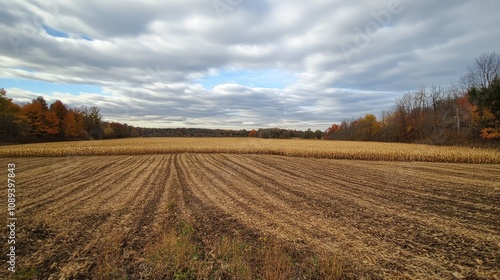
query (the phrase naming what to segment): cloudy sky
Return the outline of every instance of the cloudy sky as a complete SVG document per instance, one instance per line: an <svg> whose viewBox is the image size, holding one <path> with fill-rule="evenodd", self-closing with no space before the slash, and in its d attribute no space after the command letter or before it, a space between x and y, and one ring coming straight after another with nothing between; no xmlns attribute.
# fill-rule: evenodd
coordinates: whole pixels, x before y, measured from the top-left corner
<svg viewBox="0 0 500 280"><path fill-rule="evenodd" d="M242 128L278 127L302 129L323 129L346 118L358 117L368 113L380 114L382 110L390 109L398 96L423 86L438 85L448 86L457 81L476 56L483 52L500 51L500 0L463 1L361 0L186 0L180 1L80 0L44 0L22 1L9 0L0 2L0 84L17 103L27 102L42 94L50 103L58 99L71 106L98 105L105 119L145 127L183 127Z"/></svg>

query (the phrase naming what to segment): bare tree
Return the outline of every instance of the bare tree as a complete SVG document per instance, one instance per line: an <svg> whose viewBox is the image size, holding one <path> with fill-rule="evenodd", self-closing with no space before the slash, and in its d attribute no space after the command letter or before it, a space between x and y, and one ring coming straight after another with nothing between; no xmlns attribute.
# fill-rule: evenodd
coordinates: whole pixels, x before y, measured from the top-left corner
<svg viewBox="0 0 500 280"><path fill-rule="evenodd" d="M480 56L476 57L472 66L468 67L468 73L461 78L461 83L465 90L469 90L473 88L484 89L490 88L489 87L496 77L498 77L500 73L500 55L495 52L488 53L482 53Z"/></svg>

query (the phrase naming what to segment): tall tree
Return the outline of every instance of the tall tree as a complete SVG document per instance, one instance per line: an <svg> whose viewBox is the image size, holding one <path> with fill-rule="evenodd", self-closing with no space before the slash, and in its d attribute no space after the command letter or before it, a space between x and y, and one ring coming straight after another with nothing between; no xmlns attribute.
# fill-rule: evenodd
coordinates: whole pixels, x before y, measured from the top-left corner
<svg viewBox="0 0 500 280"><path fill-rule="evenodd" d="M41 108L43 112L47 111L49 109L48 106L48 105L43 96L41 96L37 97L38 98L32 100L32 103L37 103L41 105Z"/></svg>
<svg viewBox="0 0 500 280"><path fill-rule="evenodd" d="M78 137L80 133L78 129L77 123L75 119L75 113L72 111L68 111L68 112L65 116L62 122L63 123L64 131L64 137L67 138L71 138Z"/></svg>
<svg viewBox="0 0 500 280"><path fill-rule="evenodd" d="M72 111L74 114L74 118L76 125L77 136L86 137L89 135L85 129L85 120L84 113L78 110L72 110Z"/></svg>
<svg viewBox="0 0 500 280"><path fill-rule="evenodd" d="M61 101L60 100L56 100L55 102L50 105L50 111L54 111L56 115L59 120L58 130L59 130L58 136L62 138L64 138L65 134L65 125L64 120L66 116L68 113L68 109L65 104Z"/></svg>
<svg viewBox="0 0 500 280"><path fill-rule="evenodd" d="M500 78L497 76L491 83L488 88L473 88L468 92L471 103L477 106L477 110L475 111L483 127L481 136L486 139L500 139Z"/></svg>
<svg viewBox="0 0 500 280"><path fill-rule="evenodd" d="M495 52L490 52L488 53L483 53L477 57L475 59L472 65L468 67L468 73L461 78L461 83L465 90L469 90L473 88L484 89L482 90L489 88L491 84L500 74L500 55Z"/></svg>
<svg viewBox="0 0 500 280"><path fill-rule="evenodd" d="M87 133L91 138L98 139L102 139L104 136L104 129L101 125L102 119L99 108L95 106L88 108L84 106L80 109L80 111L83 117L84 128Z"/></svg>
<svg viewBox="0 0 500 280"><path fill-rule="evenodd" d="M87 110L84 116L86 119L86 124L88 129L92 129L99 126L101 123L101 119L102 117L100 113L100 109L98 107L94 106L93 106L89 109Z"/></svg>
<svg viewBox="0 0 500 280"><path fill-rule="evenodd" d="M496 118L500 120L500 77L496 77L488 87L484 89L480 88L473 88L468 92L470 101L475 105L482 109L486 109L490 111Z"/></svg>
<svg viewBox="0 0 500 280"><path fill-rule="evenodd" d="M43 105L35 100L34 101L23 106L21 110L22 114L25 118L27 120L28 130L29 135L34 136L41 138L44 133L44 118L45 118L44 114Z"/></svg>
<svg viewBox="0 0 500 280"><path fill-rule="evenodd" d="M315 137L315 135L311 128L308 128L307 131L306 130L303 136L303 139L314 139Z"/></svg>
<svg viewBox="0 0 500 280"><path fill-rule="evenodd" d="M318 140L323 138L323 131L322 131L318 129L314 132L315 136Z"/></svg>
<svg viewBox="0 0 500 280"><path fill-rule="evenodd" d="M55 102L50 105L50 110L55 112L57 116L62 121L68 112L68 109L66 105L61 101L60 100L56 100Z"/></svg>
<svg viewBox="0 0 500 280"><path fill-rule="evenodd" d="M60 121L56 113L57 112L51 111L50 110L45 112L44 117L43 127L43 131L45 135L51 138L55 137L60 132L59 125Z"/></svg>
<svg viewBox="0 0 500 280"><path fill-rule="evenodd" d="M373 140L374 136L379 132L381 128L381 124L377 119L375 115L371 114L367 114L362 120L362 122L366 130L366 134L368 135L369 139L369 140Z"/></svg>
<svg viewBox="0 0 500 280"><path fill-rule="evenodd" d="M22 131L21 120L19 116L20 112L20 108L17 104L13 103L12 99L6 97L7 93L2 87L0 90L0 140L5 140L10 141L18 139Z"/></svg>

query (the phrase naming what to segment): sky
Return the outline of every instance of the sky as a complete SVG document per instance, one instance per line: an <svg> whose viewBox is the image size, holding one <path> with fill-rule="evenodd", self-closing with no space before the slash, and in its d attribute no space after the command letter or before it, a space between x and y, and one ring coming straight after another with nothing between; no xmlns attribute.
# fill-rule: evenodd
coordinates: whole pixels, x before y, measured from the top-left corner
<svg viewBox="0 0 500 280"><path fill-rule="evenodd" d="M185 0L181 1L45 0L22 1L8 0L0 2L0 85L16 103L24 104L41 95L50 103L59 100L71 107L99 106L104 119L136 126L161 128L182 127L245 129L277 127L295 129L324 129L344 119L357 118L369 113L380 115L382 111L391 109L396 98L424 86L449 86L459 80L476 57L485 52L500 51L500 0L464 1L365 0Z"/></svg>

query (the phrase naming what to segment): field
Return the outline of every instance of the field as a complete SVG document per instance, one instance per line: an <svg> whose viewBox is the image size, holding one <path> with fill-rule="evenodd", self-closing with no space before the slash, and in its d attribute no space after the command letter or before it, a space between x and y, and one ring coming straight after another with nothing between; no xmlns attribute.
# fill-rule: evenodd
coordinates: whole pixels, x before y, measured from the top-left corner
<svg viewBox="0 0 500 280"><path fill-rule="evenodd" d="M434 146L413 144L342 141L330 141L291 139L230 138L229 138L132 138L126 139L95 141L85 141L5 146L0 146L0 157L20 157L53 156L62 157L84 155L139 155L152 154L191 153L219 153L242 154L262 154L298 157L304 157L340 159L406 161L448 162L465 163L493 163L500 164L500 149Z"/></svg>
<svg viewBox="0 0 500 280"><path fill-rule="evenodd" d="M349 279L353 278L376 279L500 279L500 165L453 163L457 161L498 163L499 151L491 150L450 148L407 145L343 142L290 140L286 148L281 141L273 142L224 139L215 146L212 139L184 139L184 153L181 148L183 139L162 140L144 139L134 144L133 140L81 142L0 147L1 164L15 163L17 188L17 277L45 279L130 279ZM416 158L428 149L443 153L432 162L430 156ZM337 145L337 149L313 149L326 143ZM7 242L3 239L0 251L7 252ZM371 159L386 159L382 161L356 160L367 156ZM0 271L0 279L8 275L6 268ZM335 159L347 157L349 151L355 160ZM212 148L201 151L203 144ZM151 140L157 145L144 145ZM167 148L158 146L160 140Z"/></svg>

